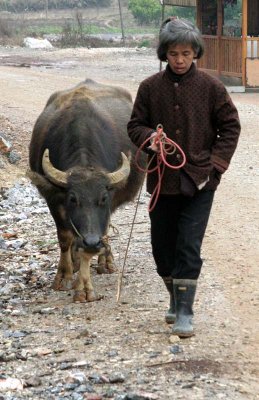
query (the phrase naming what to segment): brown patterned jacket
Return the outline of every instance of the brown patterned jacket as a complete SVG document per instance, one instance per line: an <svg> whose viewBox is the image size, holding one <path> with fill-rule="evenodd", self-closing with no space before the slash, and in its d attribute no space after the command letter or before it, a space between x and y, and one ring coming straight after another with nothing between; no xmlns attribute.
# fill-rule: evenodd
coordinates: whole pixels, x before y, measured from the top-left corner
<svg viewBox="0 0 259 400"><path fill-rule="evenodd" d="M209 177L209 181L202 190L215 190L220 181L221 175L228 167L231 159L236 148L240 132L240 123L237 111L223 84L217 79L196 68L193 63L190 70L177 81L169 66L164 70L146 79L140 84L128 126L128 133L130 138L138 147L155 131L158 124L162 124L167 136L179 144L184 151L187 159L184 170L197 187ZM172 170L166 167L161 188L161 194L180 194L180 170ZM147 175L147 191L152 193L157 183L157 172ZM179 154L167 157L169 163L177 164L180 160ZM148 152L148 143L144 150Z"/></svg>

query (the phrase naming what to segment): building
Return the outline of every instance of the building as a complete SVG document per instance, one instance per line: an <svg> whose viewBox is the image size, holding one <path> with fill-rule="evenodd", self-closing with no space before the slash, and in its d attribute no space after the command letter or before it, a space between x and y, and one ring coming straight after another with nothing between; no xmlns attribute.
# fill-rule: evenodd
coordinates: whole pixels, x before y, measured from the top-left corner
<svg viewBox="0 0 259 400"><path fill-rule="evenodd" d="M226 85L236 87L239 91L251 89L259 89L259 0L218 0L160 0L162 8L162 18L163 18L165 6L183 6L196 8L196 14L197 24L202 33L205 45L205 53L201 60L198 61L198 66L212 74L218 76ZM228 19L227 13L228 7L237 7L241 8L234 14L238 16L235 20Z"/></svg>

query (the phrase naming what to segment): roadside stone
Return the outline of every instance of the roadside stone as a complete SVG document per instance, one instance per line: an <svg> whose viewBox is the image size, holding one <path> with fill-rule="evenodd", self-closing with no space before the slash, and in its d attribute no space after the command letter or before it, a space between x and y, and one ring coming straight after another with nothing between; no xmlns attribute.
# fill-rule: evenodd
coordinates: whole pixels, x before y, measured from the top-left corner
<svg viewBox="0 0 259 400"><path fill-rule="evenodd" d="M72 372L67 376L66 381L66 382L70 383L74 383L78 385L76 386L86 383L86 379L87 381L85 374L82 372Z"/></svg>
<svg viewBox="0 0 259 400"><path fill-rule="evenodd" d="M27 331L10 331L8 330L3 332L3 336L7 338L11 337L16 338L21 338L26 336L31 333Z"/></svg>
<svg viewBox="0 0 259 400"><path fill-rule="evenodd" d="M90 331L86 328L84 329L79 333L77 337L80 338L82 338L92 336L90 333Z"/></svg>
<svg viewBox="0 0 259 400"><path fill-rule="evenodd" d="M7 245L5 241L1 235L0 238L0 249L5 250L7 249Z"/></svg>
<svg viewBox="0 0 259 400"><path fill-rule="evenodd" d="M94 384L98 384L109 383L109 379L103 375L100 375L96 373L91 375L87 378Z"/></svg>
<svg viewBox="0 0 259 400"><path fill-rule="evenodd" d="M32 376L34 377L31 377L27 379L25 379L25 387L37 387L41 385L42 384L42 380L38 377L36 376Z"/></svg>
<svg viewBox="0 0 259 400"><path fill-rule="evenodd" d="M13 221L14 218L13 214L7 213L5 209L5 213L2 215L0 215L0 223L7 223Z"/></svg>
<svg viewBox="0 0 259 400"><path fill-rule="evenodd" d="M118 351L116 350L112 350L107 353L108 357L112 357L110 358L118 356Z"/></svg>
<svg viewBox="0 0 259 400"><path fill-rule="evenodd" d="M12 145L7 139L3 133L0 133L0 152L4 153L2 154L7 154L10 150L12 146Z"/></svg>
<svg viewBox="0 0 259 400"><path fill-rule="evenodd" d="M173 344L173 343L177 343L181 341L181 340L178 336L174 335L171 335L169 338L169 342Z"/></svg>
<svg viewBox="0 0 259 400"><path fill-rule="evenodd" d="M91 365L91 363L85 360L80 360L82 361L78 361L74 363L73 362L73 367L84 367L89 368Z"/></svg>
<svg viewBox="0 0 259 400"><path fill-rule="evenodd" d="M93 344L94 343L94 339L93 338L89 338L84 341L84 345L88 345L86 346Z"/></svg>
<svg viewBox="0 0 259 400"><path fill-rule="evenodd" d="M43 315L47 315L54 314L56 309L52 307L42 308L43 307L38 307L33 310L33 313L36 314L38 313Z"/></svg>
<svg viewBox="0 0 259 400"><path fill-rule="evenodd" d="M36 348L30 351L31 356L35 357L39 357L48 355L52 353L52 350L48 348Z"/></svg>
<svg viewBox="0 0 259 400"><path fill-rule="evenodd" d="M151 351L149 354L149 358L156 358L162 353L159 351Z"/></svg>
<svg viewBox="0 0 259 400"><path fill-rule="evenodd" d="M195 382L191 382L182 386L182 389L190 389L194 387L196 385Z"/></svg>
<svg viewBox="0 0 259 400"><path fill-rule="evenodd" d="M77 383L68 383L64 385L64 389L67 390L73 390L80 385Z"/></svg>
<svg viewBox="0 0 259 400"><path fill-rule="evenodd" d="M15 218L16 221L26 220L28 219L28 215L26 213L22 212L18 214L17 214Z"/></svg>
<svg viewBox="0 0 259 400"><path fill-rule="evenodd" d="M1 169L5 169L5 163L3 158L1 154L0 155L0 167Z"/></svg>
<svg viewBox="0 0 259 400"><path fill-rule="evenodd" d="M84 400L84 396L79 394L80 393L74 392L71 394L71 399L74 400Z"/></svg>
<svg viewBox="0 0 259 400"><path fill-rule="evenodd" d="M25 239L18 239L14 240L10 240L6 241L6 244L8 248L19 249L25 246L27 242L27 240Z"/></svg>
<svg viewBox="0 0 259 400"><path fill-rule="evenodd" d="M39 313L44 315L45 314L49 315L50 314L54 314L56 310L56 308L49 307L47 308L41 308L39 311Z"/></svg>
<svg viewBox="0 0 259 400"><path fill-rule="evenodd" d="M61 371L62 370L65 370L73 368L73 364L72 363L64 362L62 363L61 363L59 367Z"/></svg>
<svg viewBox="0 0 259 400"><path fill-rule="evenodd" d="M110 384L111 383L123 383L125 380L126 379L123 373L115 373L109 377Z"/></svg>
<svg viewBox="0 0 259 400"><path fill-rule="evenodd" d="M83 398L86 400L102 400L104 399L102 395L92 394L93 395L89 394L91 395L87 395Z"/></svg>
<svg viewBox="0 0 259 400"><path fill-rule="evenodd" d="M17 358L15 353L1 352L0 356L0 360L3 362L8 362L16 360Z"/></svg>
<svg viewBox="0 0 259 400"><path fill-rule="evenodd" d="M7 157L8 159L11 164L16 164L21 160L21 156L19 154L12 150L12 151L9 152Z"/></svg>
<svg viewBox="0 0 259 400"><path fill-rule="evenodd" d="M46 39L30 37L26 37L23 41L25 47L27 47L33 49L52 49L53 47L51 43Z"/></svg>
<svg viewBox="0 0 259 400"><path fill-rule="evenodd" d="M23 390L24 384L23 386L23 382L19 379L10 377L5 377L7 378L0 378L0 391L4 391L3 392L11 390Z"/></svg>
<svg viewBox="0 0 259 400"><path fill-rule="evenodd" d="M11 311L10 315L13 316L17 316L22 317L28 315L28 313L24 310L19 310L15 309Z"/></svg>
<svg viewBox="0 0 259 400"><path fill-rule="evenodd" d="M29 353L27 350L22 350L16 353L16 359L21 359L19 360L25 361L27 360L30 354Z"/></svg>
<svg viewBox="0 0 259 400"><path fill-rule="evenodd" d="M170 353L175 354L182 353L183 351L183 350L179 345L175 345L170 348Z"/></svg>
<svg viewBox="0 0 259 400"><path fill-rule="evenodd" d="M76 392L81 393L92 393L94 392L94 388L89 384L83 384L79 386L75 389Z"/></svg>
<svg viewBox="0 0 259 400"><path fill-rule="evenodd" d="M115 397L115 400L160 400L158 396L158 395L151 393L144 393L138 392L140 393L128 393L124 395L119 395Z"/></svg>

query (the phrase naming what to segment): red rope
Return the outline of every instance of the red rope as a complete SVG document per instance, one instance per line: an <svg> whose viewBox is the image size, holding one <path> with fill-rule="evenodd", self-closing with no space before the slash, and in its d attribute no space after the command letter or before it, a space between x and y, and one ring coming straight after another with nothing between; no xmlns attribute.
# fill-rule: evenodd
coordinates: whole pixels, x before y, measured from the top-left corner
<svg viewBox="0 0 259 400"><path fill-rule="evenodd" d="M146 139L143 143L138 149L135 158L137 166L139 170L148 174L157 171L158 175L158 182L151 196L149 204L148 211L151 212L154 208L156 204L161 188L161 184L165 169L166 166L171 169L177 170L183 167L186 162L186 157L184 152L179 145L172 140L167 137L163 130L163 125L159 124L156 130L157 134L153 138L155 143L158 147L159 151L153 155L146 169L144 169L139 165L138 160L141 152L145 146L147 142L150 142L150 137ZM170 164L166 161L167 156L174 154L177 150L182 156L182 162L178 165L174 165ZM153 160L156 155L157 162L156 166L150 169L149 167Z"/></svg>

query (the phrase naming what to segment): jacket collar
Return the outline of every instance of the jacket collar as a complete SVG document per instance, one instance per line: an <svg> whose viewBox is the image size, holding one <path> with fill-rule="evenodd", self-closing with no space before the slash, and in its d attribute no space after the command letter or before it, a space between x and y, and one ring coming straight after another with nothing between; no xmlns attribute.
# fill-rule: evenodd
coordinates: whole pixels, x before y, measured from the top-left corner
<svg viewBox="0 0 259 400"><path fill-rule="evenodd" d="M181 75L175 74L171 69L168 63L165 70L165 76L167 77L174 82L179 82L184 81L192 77L193 77L196 72L196 66L193 62L190 68L185 74Z"/></svg>

